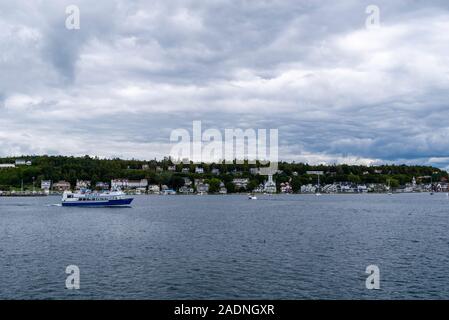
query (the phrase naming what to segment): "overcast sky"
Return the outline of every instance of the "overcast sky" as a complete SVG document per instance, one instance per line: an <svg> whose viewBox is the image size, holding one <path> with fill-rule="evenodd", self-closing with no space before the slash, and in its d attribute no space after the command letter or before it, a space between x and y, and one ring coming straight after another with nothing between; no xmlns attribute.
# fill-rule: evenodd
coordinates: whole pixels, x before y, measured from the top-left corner
<svg viewBox="0 0 449 320"><path fill-rule="evenodd" d="M430 164L443 168L449 167L449 1L373 1L348 0L340 1L215 1L174 1L102 0L90 1L0 0L0 156L30 154L90 155L146 159L168 155L170 131L179 128L191 129L193 120L202 120L204 129L211 128L275 128L279 130L280 159L314 163L407 163ZM66 29L66 5L75 4L80 8L80 30ZM367 29L365 24L368 14L364 11L370 3L380 7L380 27Z"/></svg>

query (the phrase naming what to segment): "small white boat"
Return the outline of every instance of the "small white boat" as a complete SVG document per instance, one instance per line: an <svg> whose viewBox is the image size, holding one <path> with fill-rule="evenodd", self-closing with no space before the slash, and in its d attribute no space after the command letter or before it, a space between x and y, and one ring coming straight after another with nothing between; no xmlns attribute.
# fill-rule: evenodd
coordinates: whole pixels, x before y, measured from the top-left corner
<svg viewBox="0 0 449 320"><path fill-rule="evenodd" d="M257 197L254 195L248 195L248 199L251 200L257 200Z"/></svg>

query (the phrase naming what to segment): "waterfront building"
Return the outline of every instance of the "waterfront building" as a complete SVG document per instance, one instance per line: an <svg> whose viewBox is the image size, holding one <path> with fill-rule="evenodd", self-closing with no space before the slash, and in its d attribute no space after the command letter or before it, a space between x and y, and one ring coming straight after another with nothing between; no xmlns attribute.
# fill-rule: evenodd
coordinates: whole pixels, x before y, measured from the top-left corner
<svg viewBox="0 0 449 320"><path fill-rule="evenodd" d="M142 179L140 180L129 180L128 183L127 187L130 189L139 189L144 188L145 190L148 186L148 180L146 179Z"/></svg>
<svg viewBox="0 0 449 320"><path fill-rule="evenodd" d="M140 187L132 189L134 192L134 193L138 195L145 194L147 190L146 187Z"/></svg>
<svg viewBox="0 0 449 320"><path fill-rule="evenodd" d="M387 191L387 186L385 184L377 183L372 183L367 185L368 189L370 192L374 192L378 193L379 192L383 192Z"/></svg>
<svg viewBox="0 0 449 320"><path fill-rule="evenodd" d="M109 184L105 182L97 182L96 185L96 189L104 190L108 190L109 188Z"/></svg>
<svg viewBox="0 0 449 320"><path fill-rule="evenodd" d="M198 193L205 193L209 192L209 184L205 183L204 179L195 179L194 182L195 188Z"/></svg>
<svg viewBox="0 0 449 320"><path fill-rule="evenodd" d="M268 193L276 193L277 191L276 185L274 181L273 180L273 176L271 175L269 175L267 180L264 185L264 191Z"/></svg>
<svg viewBox="0 0 449 320"><path fill-rule="evenodd" d="M288 183L290 182L284 182L286 183L281 183L280 186L280 192L283 193L292 193L292 188L290 184Z"/></svg>
<svg viewBox="0 0 449 320"><path fill-rule="evenodd" d="M344 184L340 185L340 188L339 192L344 193L355 193L355 191L353 187L351 185L347 184Z"/></svg>
<svg viewBox="0 0 449 320"><path fill-rule="evenodd" d="M357 192L362 193L367 193L368 191L368 189L366 185L357 185Z"/></svg>
<svg viewBox="0 0 449 320"><path fill-rule="evenodd" d="M76 183L76 190L86 189L90 188L91 184L91 181L77 180Z"/></svg>
<svg viewBox="0 0 449 320"><path fill-rule="evenodd" d="M182 173L190 173L190 168L189 167L186 167L182 168Z"/></svg>
<svg viewBox="0 0 449 320"><path fill-rule="evenodd" d="M213 168L211 171L212 174L215 175L219 175L220 174L220 170L217 168Z"/></svg>
<svg viewBox="0 0 449 320"><path fill-rule="evenodd" d="M159 194L160 192L160 187L157 185L149 185L148 188L148 192L154 194Z"/></svg>
<svg viewBox="0 0 449 320"><path fill-rule="evenodd" d="M209 192L209 184L205 183L200 183L195 185L196 187L196 191L201 194L204 194Z"/></svg>
<svg viewBox="0 0 449 320"><path fill-rule="evenodd" d="M175 172L176 170L176 166L174 165L172 166L168 166L167 170L168 168L168 171Z"/></svg>
<svg viewBox="0 0 449 320"><path fill-rule="evenodd" d="M314 185L310 184L306 184L308 185L302 185L300 189L301 193L315 193L317 189Z"/></svg>
<svg viewBox="0 0 449 320"><path fill-rule="evenodd" d="M438 183L435 187L435 191L440 192L447 192L448 190L448 183L442 182Z"/></svg>
<svg viewBox="0 0 449 320"><path fill-rule="evenodd" d="M192 181L188 178L186 177L182 178L184 179L184 185L186 186L190 186L192 185Z"/></svg>
<svg viewBox="0 0 449 320"><path fill-rule="evenodd" d="M327 193L337 193L338 191L338 185L336 184L327 184L322 187L322 192Z"/></svg>
<svg viewBox="0 0 449 320"><path fill-rule="evenodd" d="M192 194L194 193L194 189L191 187L184 185L186 186L183 186L179 188L179 192L183 194Z"/></svg>
<svg viewBox="0 0 449 320"><path fill-rule="evenodd" d="M67 191L71 189L71 184L69 182L62 180L53 184L53 188L54 190L62 192L63 191Z"/></svg>
<svg viewBox="0 0 449 320"><path fill-rule="evenodd" d="M237 189L246 189L247 187L248 182L249 184L249 179L247 178L234 178L233 181L232 181L236 188Z"/></svg>
<svg viewBox="0 0 449 320"><path fill-rule="evenodd" d="M114 179L112 180L111 181L111 189L114 190L121 189L125 189L127 186L128 180L126 179Z"/></svg>
<svg viewBox="0 0 449 320"><path fill-rule="evenodd" d="M51 189L51 180L42 180L41 183L41 189L47 191Z"/></svg>
<svg viewBox="0 0 449 320"><path fill-rule="evenodd" d="M223 186L224 187L220 187L219 192L219 194L227 194L227 188Z"/></svg>
<svg viewBox="0 0 449 320"><path fill-rule="evenodd" d="M112 180L111 181L111 187L113 190L120 189L132 189L143 188L147 188L148 184L148 180L146 179L137 180L119 179L114 179Z"/></svg>

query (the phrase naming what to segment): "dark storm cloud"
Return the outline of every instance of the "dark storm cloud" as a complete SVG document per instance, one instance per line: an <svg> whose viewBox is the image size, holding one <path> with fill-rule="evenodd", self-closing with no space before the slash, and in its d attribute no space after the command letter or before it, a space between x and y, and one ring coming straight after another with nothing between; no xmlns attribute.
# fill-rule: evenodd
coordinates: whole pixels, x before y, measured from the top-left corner
<svg viewBox="0 0 449 320"><path fill-rule="evenodd" d="M281 158L309 162L340 162L363 163L394 162L435 164L445 168L449 162L448 90L449 84L449 14L447 1L341 1L337 3L325 1L84 1L19 1L0 4L0 144L3 155L29 153L91 154L143 158L160 157L169 153L169 137L171 130L178 128L191 129L191 120L203 120L203 128L279 128ZM81 29L76 31L65 29L65 7L70 4L78 5L81 12ZM372 30L365 29L366 7L369 3L380 7L381 28Z"/></svg>

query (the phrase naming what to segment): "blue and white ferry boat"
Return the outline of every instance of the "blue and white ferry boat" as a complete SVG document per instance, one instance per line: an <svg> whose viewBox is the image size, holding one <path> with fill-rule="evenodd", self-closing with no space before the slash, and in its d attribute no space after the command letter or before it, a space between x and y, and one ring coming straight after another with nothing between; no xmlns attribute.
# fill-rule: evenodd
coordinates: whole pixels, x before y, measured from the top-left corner
<svg viewBox="0 0 449 320"><path fill-rule="evenodd" d="M62 199L62 206L75 206L92 207L96 207L121 206L129 206L133 200L133 198L128 196L121 191L113 191L109 192L93 193L88 190L77 193L73 193L69 191L64 192Z"/></svg>

